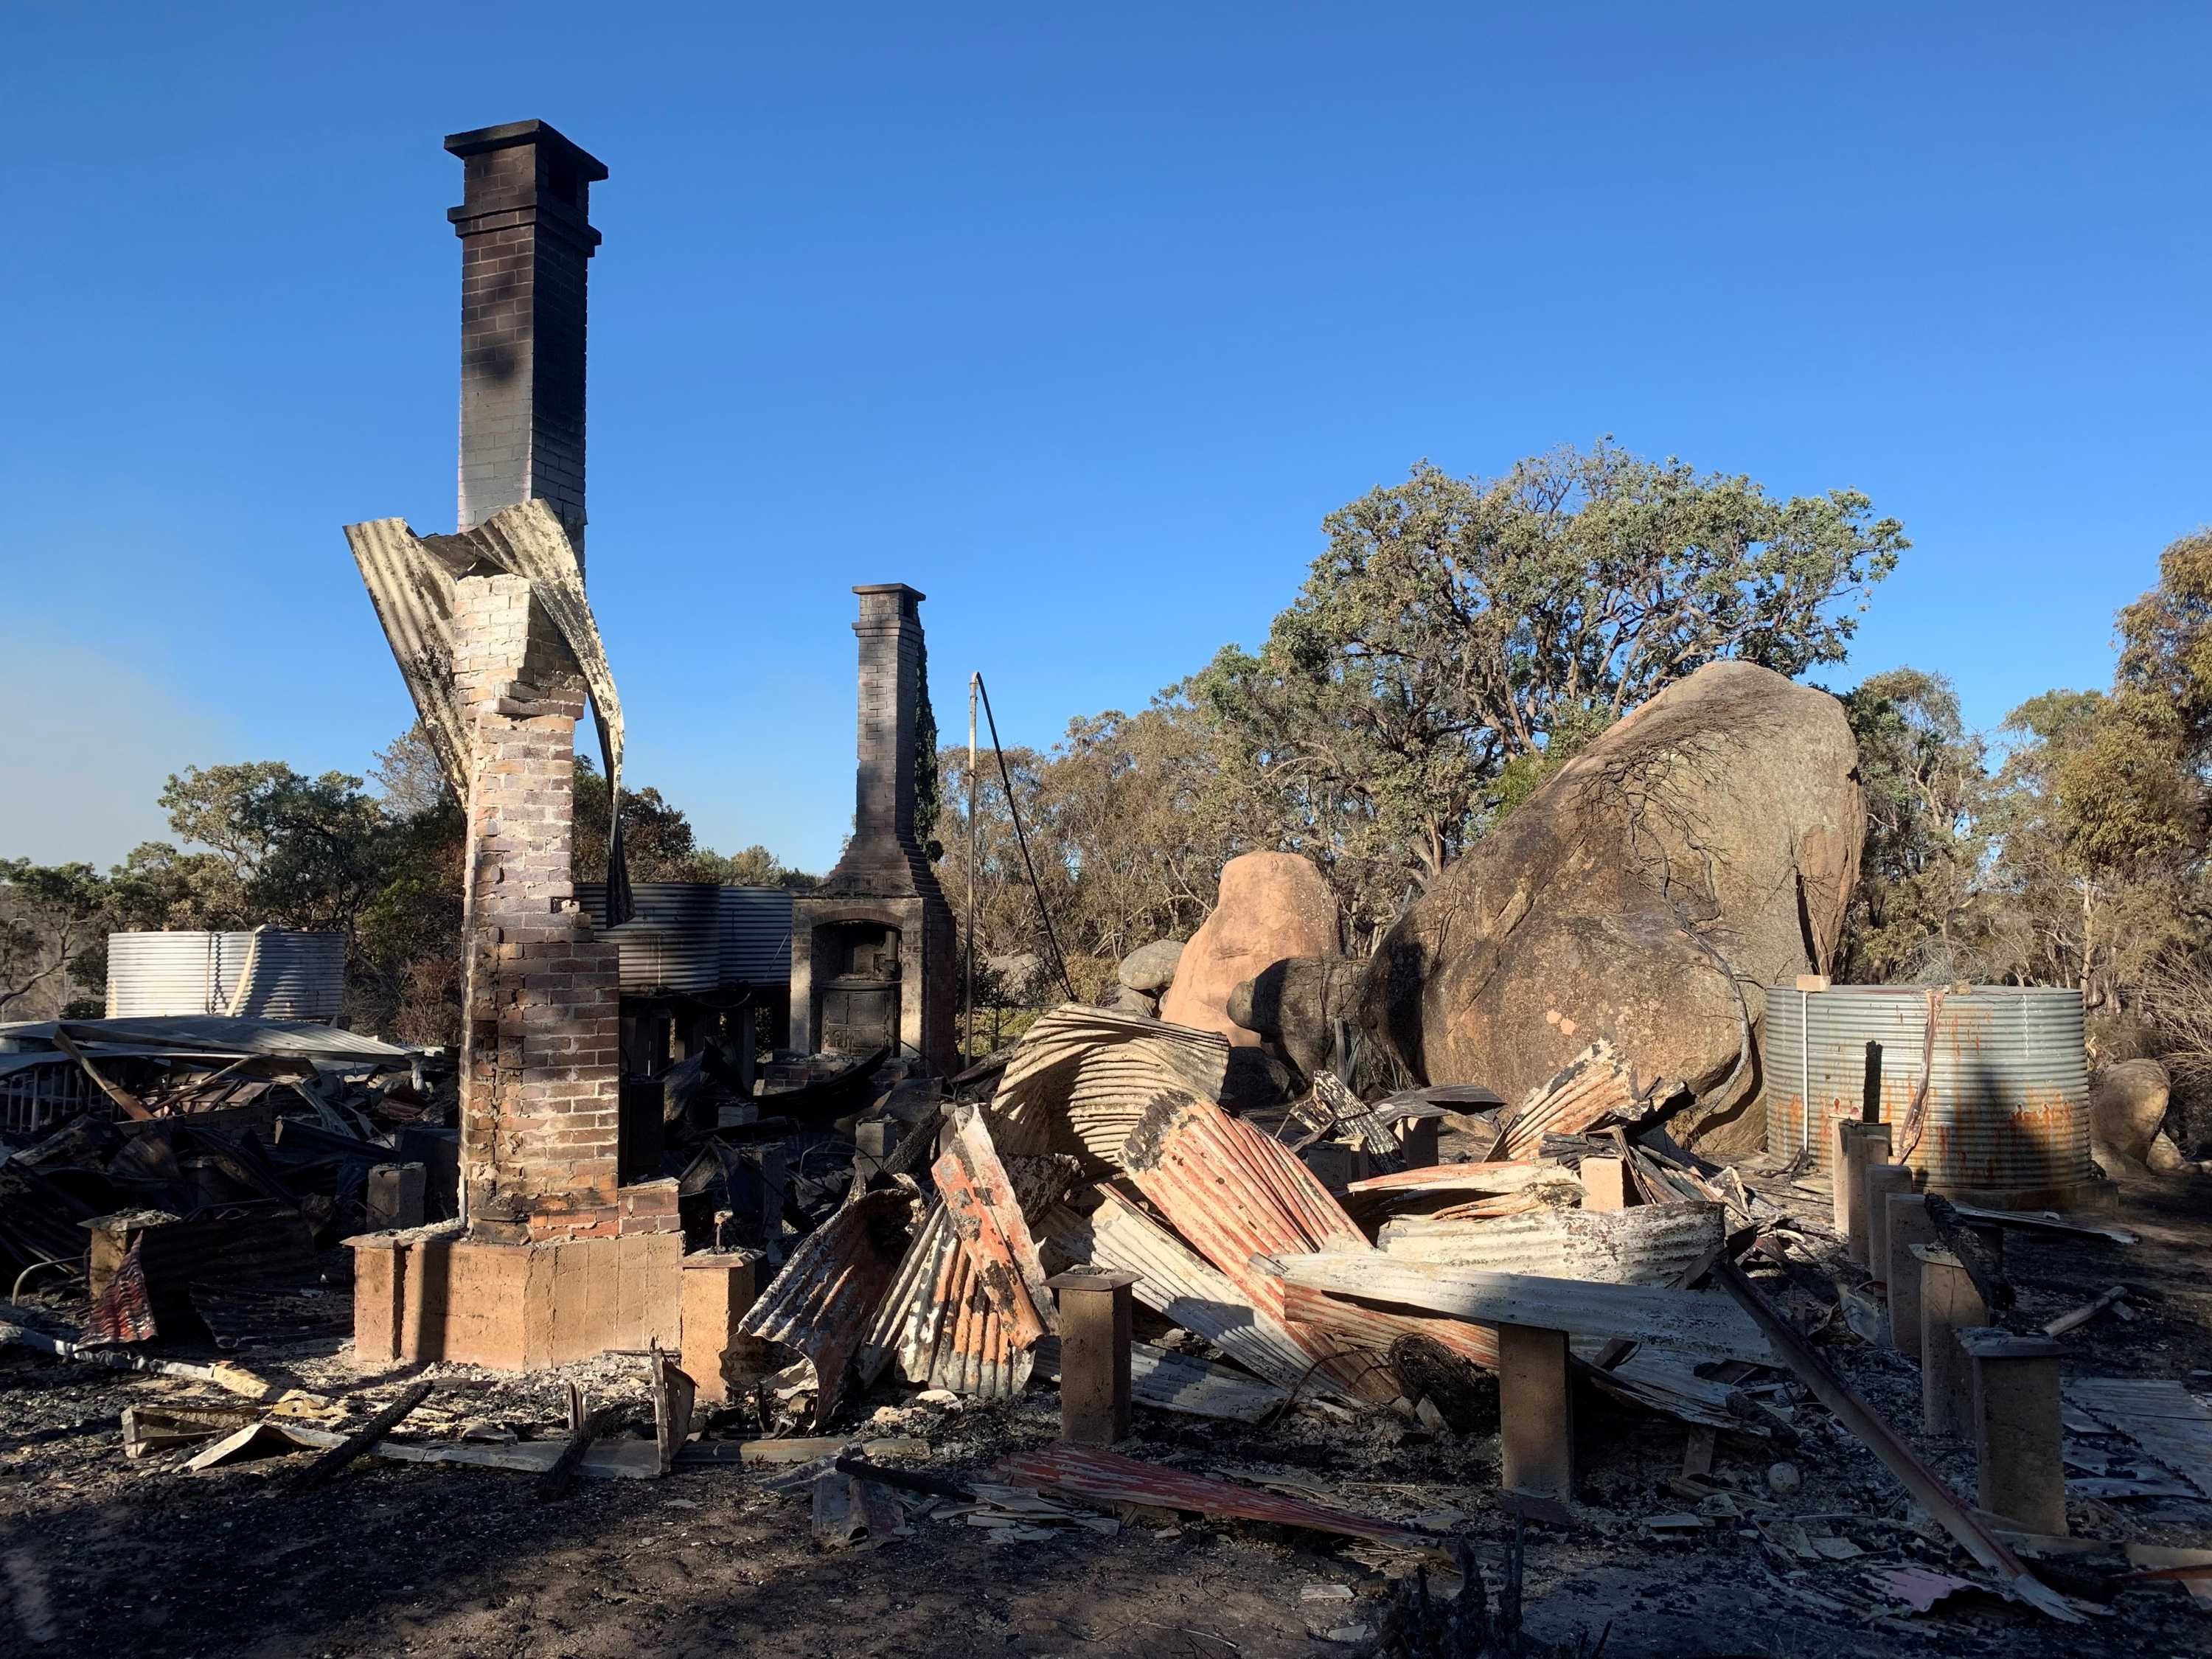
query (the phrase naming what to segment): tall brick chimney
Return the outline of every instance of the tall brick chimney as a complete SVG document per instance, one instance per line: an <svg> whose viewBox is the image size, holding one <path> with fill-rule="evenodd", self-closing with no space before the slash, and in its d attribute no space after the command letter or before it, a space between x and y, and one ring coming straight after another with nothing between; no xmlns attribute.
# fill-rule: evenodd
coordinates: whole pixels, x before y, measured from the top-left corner
<svg viewBox="0 0 2212 1659"><path fill-rule="evenodd" d="M601 238L588 222L588 185L608 178L607 167L544 122L532 119L453 135L443 142L465 164L465 201L447 215L463 244L461 405L459 526L471 528L503 507L535 498L550 502L581 556L585 523L586 300L588 263Z"/></svg>
<svg viewBox="0 0 2212 1659"><path fill-rule="evenodd" d="M793 1040L798 1048L864 1053L880 1045L934 1072L950 1071L954 1056L955 936L951 911L917 836L915 776L919 754L918 720L924 696L924 641L918 606L926 596L902 583L857 586L860 601L858 745L854 835L838 864L814 890L794 902L791 1003Z"/></svg>

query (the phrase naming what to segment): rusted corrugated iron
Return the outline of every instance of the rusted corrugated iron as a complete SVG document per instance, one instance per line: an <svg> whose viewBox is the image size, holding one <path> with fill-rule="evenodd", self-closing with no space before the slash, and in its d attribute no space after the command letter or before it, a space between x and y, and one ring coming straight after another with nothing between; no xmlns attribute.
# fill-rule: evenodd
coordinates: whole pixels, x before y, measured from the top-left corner
<svg viewBox="0 0 2212 1659"><path fill-rule="evenodd" d="M1252 1266L1255 1256L1345 1250L1370 1254L1368 1241L1310 1170L1283 1146L1207 1101L1170 1102L1146 1114L1121 1152L1133 1182L1164 1218L1236 1286L1241 1302L1281 1322L1316 1364L1316 1373L1339 1386L1374 1400L1396 1397L1395 1380L1349 1358L1320 1333L1302 1329L1283 1316L1279 1281Z"/></svg>
<svg viewBox="0 0 2212 1659"><path fill-rule="evenodd" d="M914 1201L904 1189L887 1188L857 1196L799 1245L781 1271L739 1323L741 1334L796 1350L811 1366L816 1376L814 1424L818 1430L830 1420L849 1366L906 1249Z"/></svg>
<svg viewBox="0 0 2212 1659"><path fill-rule="evenodd" d="M933 1175L973 1275L978 1279L1006 1329L1007 1340L1026 1351L1039 1337L1058 1329L1054 1300L1011 1181L975 1108L967 1106L951 1114L949 1147L933 1167Z"/></svg>
<svg viewBox="0 0 2212 1659"><path fill-rule="evenodd" d="M1109 1186L1098 1209L1087 1218L1065 1209L1056 1211L1046 1224L1048 1234L1078 1261L1139 1275L1133 1291L1138 1301L1201 1337L1245 1368L1283 1389L1315 1393L1314 1355L1279 1317L1251 1305L1239 1287Z"/></svg>
<svg viewBox="0 0 2212 1659"><path fill-rule="evenodd" d="M1004 1153L1079 1152L1098 1174L1117 1167L1119 1151L1147 1109L1164 1098L1218 1100L1225 1079L1229 1045L1219 1035L1070 1003L1049 1012L1030 1025L1007 1065L991 1103L994 1138Z"/></svg>
<svg viewBox="0 0 2212 1659"><path fill-rule="evenodd" d="M1350 1182L1346 1190L1354 1194L1393 1194L1465 1193L1496 1195L1518 1192L1540 1178L1547 1170L1559 1168L1555 1163L1527 1158L1487 1162L1433 1165L1385 1174Z"/></svg>
<svg viewBox="0 0 2212 1659"><path fill-rule="evenodd" d="M1255 1488L1147 1463L1103 1449L1060 1444L1045 1449L1016 1454L1001 1462L1000 1471L1014 1480L1048 1486L1095 1502L1113 1504L1129 1503L1303 1528L1414 1548L1435 1544L1437 1538L1415 1528Z"/></svg>
<svg viewBox="0 0 2212 1659"><path fill-rule="evenodd" d="M1523 1158L1539 1151L1546 1134L1575 1135L1608 1124L1638 1122L1651 1115L1680 1089L1680 1085L1657 1078L1640 1084L1632 1068L1616 1054L1609 1042L1600 1041L1545 1085L1531 1092L1504 1123L1493 1158Z"/></svg>
<svg viewBox="0 0 2212 1659"><path fill-rule="evenodd" d="M1495 1371L1498 1356L1494 1330L1469 1322L1402 1310L1379 1309L1292 1284L1279 1283L1276 1300L1296 1329L1313 1334L1314 1339L1336 1350L1350 1350L1355 1357L1352 1363L1370 1377L1388 1378L1395 1399L1397 1383L1387 1367L1389 1346L1401 1336L1417 1335L1436 1341L1451 1353Z"/></svg>
<svg viewBox="0 0 2212 1659"><path fill-rule="evenodd" d="M1012 1398L1025 1387L1031 1373L1036 1336L1017 1341L975 1267L975 1257L958 1235L954 1212L940 1204L915 1235L860 1346L857 1366L863 1382L872 1382L895 1358L905 1380L987 1400ZM1069 1158L1007 1159L1002 1179L1010 1186L1026 1237L1027 1213L1042 1214L1063 1194L1074 1170ZM1041 1304L1046 1317L1057 1318L1048 1295Z"/></svg>

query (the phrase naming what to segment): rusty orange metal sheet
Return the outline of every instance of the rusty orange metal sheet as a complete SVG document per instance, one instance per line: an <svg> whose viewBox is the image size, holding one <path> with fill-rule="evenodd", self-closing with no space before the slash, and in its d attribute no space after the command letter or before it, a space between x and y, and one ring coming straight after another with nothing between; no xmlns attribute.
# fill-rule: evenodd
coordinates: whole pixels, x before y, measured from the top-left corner
<svg viewBox="0 0 2212 1659"><path fill-rule="evenodd" d="M1123 1150L1131 1180L1176 1231L1228 1279L1245 1302L1282 1324L1315 1362L1317 1374L1365 1398L1389 1401L1399 1394L1396 1380L1318 1333L1284 1316L1280 1282L1252 1265L1254 1256L1336 1250L1370 1254L1369 1242L1311 1171L1285 1147L1208 1101L1165 1102L1146 1116Z"/></svg>
<svg viewBox="0 0 2212 1659"><path fill-rule="evenodd" d="M1489 1162L1434 1165L1397 1171L1349 1182L1346 1190L1354 1194L1462 1190L1495 1195L1518 1191L1535 1180L1542 1170L1555 1166L1537 1159L1514 1159Z"/></svg>
<svg viewBox="0 0 2212 1659"><path fill-rule="evenodd" d="M1051 1487L1093 1501L1109 1504L1132 1503L1285 1526L1416 1547L1436 1544L1437 1537L1413 1528L1228 1481L1196 1475L1097 1449L1059 1444L1042 1450L1014 1454L1001 1462L1000 1471L1016 1481Z"/></svg>
<svg viewBox="0 0 2212 1659"><path fill-rule="evenodd" d="M812 1364L817 1380L814 1425L818 1429L828 1423L853 1360L906 1250L913 1201L905 1191L895 1188L860 1194L805 1239L740 1322L741 1334L793 1349Z"/></svg>
<svg viewBox="0 0 2212 1659"><path fill-rule="evenodd" d="M1386 1364L1389 1345L1401 1336L1417 1335L1433 1340L1449 1352L1487 1370L1496 1370L1498 1358L1495 1332L1491 1328L1443 1316L1380 1310L1300 1285L1282 1284L1279 1290L1285 1315L1298 1327L1316 1332L1337 1348L1353 1348L1364 1355L1366 1365Z"/></svg>
<svg viewBox="0 0 2212 1659"><path fill-rule="evenodd" d="M953 1114L951 1146L932 1169L951 1224L973 1271L1014 1343L1027 1350L1042 1335L1057 1331L1055 1306L1012 1181L1000 1161L977 1109L968 1106Z"/></svg>

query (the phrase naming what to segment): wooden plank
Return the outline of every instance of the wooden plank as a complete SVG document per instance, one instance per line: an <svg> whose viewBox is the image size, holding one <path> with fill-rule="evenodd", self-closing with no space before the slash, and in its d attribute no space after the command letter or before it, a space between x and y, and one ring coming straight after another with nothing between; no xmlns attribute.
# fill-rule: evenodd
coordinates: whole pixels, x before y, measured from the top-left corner
<svg viewBox="0 0 2212 1659"><path fill-rule="evenodd" d="M1727 1297L1714 1292L1674 1290L1485 1272L1427 1262L1408 1262L1376 1252L1362 1255L1344 1252L1266 1258L1286 1282L1339 1297L1412 1307L1457 1320L1561 1330L1573 1335L1654 1340L1675 1352L1768 1364L1779 1363L1758 1327Z"/></svg>

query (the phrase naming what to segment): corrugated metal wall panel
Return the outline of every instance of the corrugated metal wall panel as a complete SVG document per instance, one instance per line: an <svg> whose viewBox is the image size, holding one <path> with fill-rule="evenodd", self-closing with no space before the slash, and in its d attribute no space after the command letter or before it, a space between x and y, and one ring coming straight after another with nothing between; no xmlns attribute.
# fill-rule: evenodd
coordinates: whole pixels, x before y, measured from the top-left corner
<svg viewBox="0 0 2212 1659"><path fill-rule="evenodd" d="M340 1017L344 992L345 942L343 935L264 928L256 933L186 931L110 934L106 1016L111 1018L227 1014L254 1018L328 1022Z"/></svg>
<svg viewBox="0 0 2212 1659"><path fill-rule="evenodd" d="M759 986L787 985L791 977L793 895L790 889L768 887L725 886L720 889L720 975L723 983Z"/></svg>
<svg viewBox="0 0 2212 1659"><path fill-rule="evenodd" d="M611 928L605 927L606 889L605 883L576 883L575 895L602 933L618 945L620 990L642 994L662 990L687 993L711 992L720 983L720 887L711 884L658 882L632 884L636 914L630 921Z"/></svg>
<svg viewBox="0 0 2212 1659"><path fill-rule="evenodd" d="M1762 1053L1770 1150L1786 1157L1797 1153L1809 1125L1816 1167L1829 1163L1835 1121L1860 1115L1867 1042L1882 1047L1881 1118L1901 1122L1920 1084L1932 998L1936 1030L1924 1131L1908 1161L1936 1191L2063 1188L2090 1180L2087 1071L2080 993L2056 988L1974 987L1955 991L1934 988L1840 986L1812 994L1778 985L1767 992Z"/></svg>

